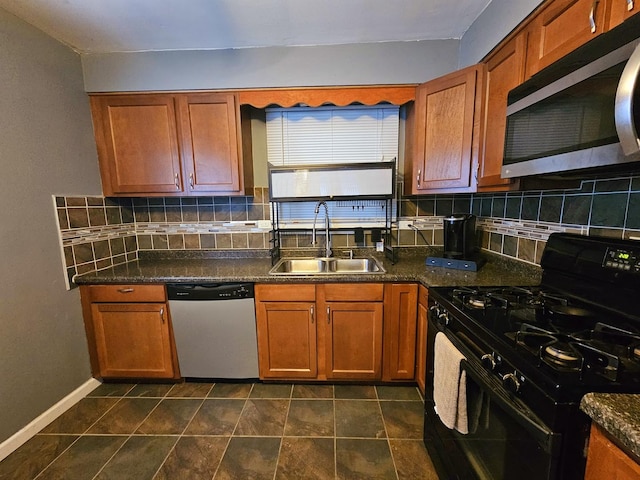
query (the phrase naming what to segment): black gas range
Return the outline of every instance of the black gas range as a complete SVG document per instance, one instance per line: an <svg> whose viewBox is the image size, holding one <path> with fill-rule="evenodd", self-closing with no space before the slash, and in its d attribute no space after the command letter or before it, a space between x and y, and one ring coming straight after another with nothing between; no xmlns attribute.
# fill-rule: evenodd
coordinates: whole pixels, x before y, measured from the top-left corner
<svg viewBox="0 0 640 480"><path fill-rule="evenodd" d="M582 478L584 470L584 452L590 421L578 410L580 399L587 392L640 392L640 242L566 234L551 234L542 258L543 280L539 286L483 287L437 287L429 289L429 313L425 407L425 443L442 478L547 479ZM461 370L465 372L465 387L474 400L467 407L474 426L473 431L464 433L445 427L434 408L434 347L439 333L444 335L462 355Z"/></svg>

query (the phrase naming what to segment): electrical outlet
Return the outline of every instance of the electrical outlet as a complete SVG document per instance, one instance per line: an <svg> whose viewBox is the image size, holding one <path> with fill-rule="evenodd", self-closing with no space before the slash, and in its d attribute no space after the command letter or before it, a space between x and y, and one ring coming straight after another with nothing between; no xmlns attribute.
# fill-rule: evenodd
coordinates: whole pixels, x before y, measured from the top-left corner
<svg viewBox="0 0 640 480"><path fill-rule="evenodd" d="M398 224L399 225L399 229L404 230L409 230L413 224L413 221L404 220L400 220Z"/></svg>

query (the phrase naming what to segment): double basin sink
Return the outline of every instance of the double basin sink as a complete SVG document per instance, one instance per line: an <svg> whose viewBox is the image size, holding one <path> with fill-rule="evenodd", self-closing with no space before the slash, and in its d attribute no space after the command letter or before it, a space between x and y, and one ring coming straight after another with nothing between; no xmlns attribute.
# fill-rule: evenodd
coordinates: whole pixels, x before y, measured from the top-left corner
<svg viewBox="0 0 640 480"><path fill-rule="evenodd" d="M366 274L385 273L384 269L378 261L374 257L360 258L344 258L322 257L315 257L311 258L283 258L268 272L273 275L339 275Z"/></svg>

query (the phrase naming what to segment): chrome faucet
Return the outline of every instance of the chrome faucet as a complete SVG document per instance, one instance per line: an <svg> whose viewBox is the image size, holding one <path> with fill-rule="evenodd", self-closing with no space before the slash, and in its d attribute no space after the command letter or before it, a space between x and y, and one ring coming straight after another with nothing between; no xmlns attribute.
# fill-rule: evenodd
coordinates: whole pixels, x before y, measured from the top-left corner
<svg viewBox="0 0 640 480"><path fill-rule="evenodd" d="M330 233L329 214L327 205L325 201L318 201L315 207L315 213L312 231L312 238L311 245L317 245L316 234L316 224L319 211L321 204L324 208L325 214L325 257L329 257L332 255L331 246Z"/></svg>

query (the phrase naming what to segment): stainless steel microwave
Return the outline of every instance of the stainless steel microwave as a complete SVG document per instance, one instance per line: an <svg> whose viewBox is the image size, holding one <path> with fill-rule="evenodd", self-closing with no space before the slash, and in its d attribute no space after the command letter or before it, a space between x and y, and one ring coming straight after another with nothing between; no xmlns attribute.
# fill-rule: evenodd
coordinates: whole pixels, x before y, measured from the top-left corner
<svg viewBox="0 0 640 480"><path fill-rule="evenodd" d="M520 177L545 174L565 173L598 167L597 172L607 167L629 167L628 163L640 161L640 142L638 135L640 124L640 39L636 39L585 63L570 58L566 61L561 76L547 83L545 70L509 93L508 101L504 156L501 174L503 178ZM549 67L552 74L555 68Z"/></svg>

